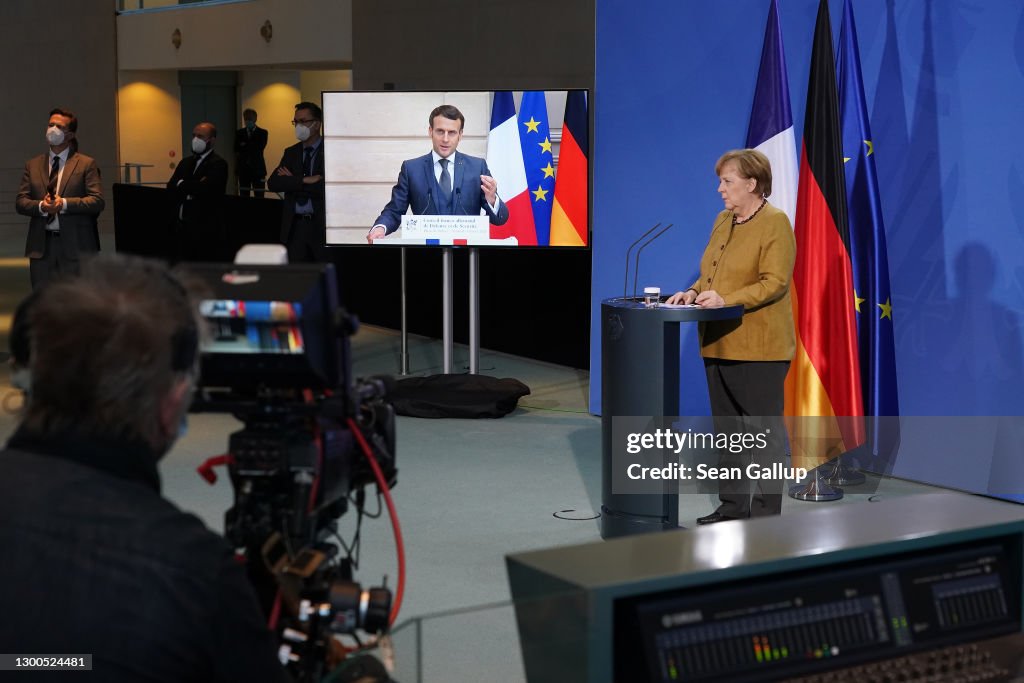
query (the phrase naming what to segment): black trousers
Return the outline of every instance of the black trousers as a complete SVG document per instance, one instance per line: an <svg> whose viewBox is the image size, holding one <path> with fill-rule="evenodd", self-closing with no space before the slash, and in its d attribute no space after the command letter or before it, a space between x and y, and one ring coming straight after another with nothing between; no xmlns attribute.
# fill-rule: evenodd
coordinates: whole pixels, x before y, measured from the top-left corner
<svg viewBox="0 0 1024 683"><path fill-rule="evenodd" d="M782 416L784 408L784 381L789 368L789 361L735 361L706 358L705 363L711 410L716 432L730 435L730 443L738 442L743 434L764 434L766 446L740 449L728 448L720 450L719 467L739 468L744 477L724 479L719 482L720 513L726 516L740 518L780 514L784 481L781 477L750 479L746 477L747 467L752 464L761 469L784 464L787 440Z"/></svg>
<svg viewBox="0 0 1024 683"><path fill-rule="evenodd" d="M328 262L328 255L324 228L320 226L315 215L294 214L286 245L289 263L316 262Z"/></svg>
<svg viewBox="0 0 1024 683"><path fill-rule="evenodd" d="M77 275L80 271L80 261L76 259L70 259L63 254L60 233L55 231L47 231L45 237L45 245L42 258L30 258L30 280L33 290L40 288L50 280L63 275Z"/></svg>

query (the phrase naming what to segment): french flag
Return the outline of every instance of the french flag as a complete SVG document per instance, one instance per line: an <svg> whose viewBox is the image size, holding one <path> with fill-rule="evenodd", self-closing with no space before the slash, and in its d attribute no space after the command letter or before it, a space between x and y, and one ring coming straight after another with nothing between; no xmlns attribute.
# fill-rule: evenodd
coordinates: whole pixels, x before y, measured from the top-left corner
<svg viewBox="0 0 1024 683"><path fill-rule="evenodd" d="M509 220L502 226L491 225L490 233L491 239L504 239L511 236L516 238L519 245L537 245L537 237L524 164L514 103L511 91L497 91L494 95L486 161L492 176L497 180L498 193L509 209Z"/></svg>
<svg viewBox="0 0 1024 683"><path fill-rule="evenodd" d="M769 201L788 215L791 225L796 225L796 206L799 172L786 66L777 0L772 0L767 20L760 66L746 141L747 148L754 148L766 155L771 163L773 191Z"/></svg>

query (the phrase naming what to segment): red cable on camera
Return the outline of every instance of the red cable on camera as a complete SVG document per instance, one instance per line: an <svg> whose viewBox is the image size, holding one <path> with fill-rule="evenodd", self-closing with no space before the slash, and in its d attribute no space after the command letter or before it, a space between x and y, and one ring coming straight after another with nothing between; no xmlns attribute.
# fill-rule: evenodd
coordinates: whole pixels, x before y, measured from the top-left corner
<svg viewBox="0 0 1024 683"><path fill-rule="evenodd" d="M385 499L394 532L398 562L398 577L394 600L389 620L389 627L394 624L399 612L404 593L405 577L405 566L404 545L399 522L389 488L379 465L363 435L355 421L349 416L347 423L360 445L373 471L379 487Z"/></svg>
<svg viewBox="0 0 1024 683"><path fill-rule="evenodd" d="M268 621L268 626L269 630L274 631L276 630L282 607L282 596L281 589L278 588Z"/></svg>
<svg viewBox="0 0 1024 683"><path fill-rule="evenodd" d="M213 468L217 466L234 464L234 457L228 453L216 456L212 456L196 468L198 473L205 481L212 485L217 481L217 475Z"/></svg>

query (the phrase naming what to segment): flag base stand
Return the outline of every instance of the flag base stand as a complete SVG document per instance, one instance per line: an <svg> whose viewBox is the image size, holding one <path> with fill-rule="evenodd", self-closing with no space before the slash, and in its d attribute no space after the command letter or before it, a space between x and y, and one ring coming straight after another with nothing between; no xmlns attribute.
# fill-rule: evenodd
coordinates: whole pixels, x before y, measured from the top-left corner
<svg viewBox="0 0 1024 683"><path fill-rule="evenodd" d="M819 468L814 468L814 478L806 484L799 484L791 487L789 491L789 496L797 500L813 502L825 502L838 500L843 497L843 492L841 488L832 486L825 480L821 476Z"/></svg>
<svg viewBox="0 0 1024 683"><path fill-rule="evenodd" d="M832 486L857 486L862 484L866 481L866 477L860 470L855 467L851 467L844 464L842 455L837 459L830 469L823 478L825 482Z"/></svg>

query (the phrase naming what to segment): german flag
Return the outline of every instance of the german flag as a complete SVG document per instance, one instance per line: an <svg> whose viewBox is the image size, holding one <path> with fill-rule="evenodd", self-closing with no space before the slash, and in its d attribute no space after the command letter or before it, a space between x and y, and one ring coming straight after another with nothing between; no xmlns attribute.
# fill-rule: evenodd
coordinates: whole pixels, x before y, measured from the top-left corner
<svg viewBox="0 0 1024 683"><path fill-rule="evenodd" d="M864 443L862 400L844 172L834 54L827 0L820 0L814 36L801 155L795 227L797 253L791 289L797 338L797 350L786 381L786 416L811 418L791 422L791 443L794 457L811 458L810 467Z"/></svg>
<svg viewBox="0 0 1024 683"><path fill-rule="evenodd" d="M554 201L551 218L550 246L586 246L588 235L588 181L589 131L586 91L574 90L568 92L567 96L555 188Z"/></svg>

